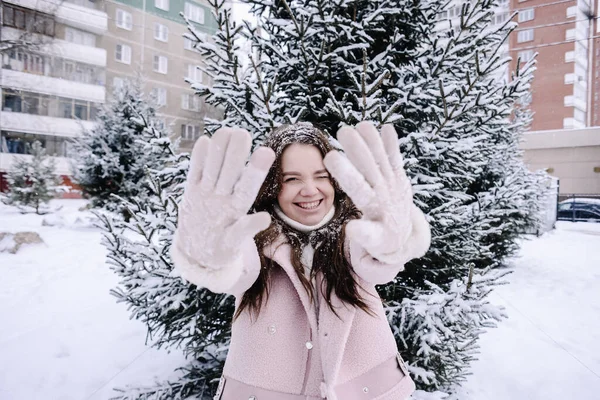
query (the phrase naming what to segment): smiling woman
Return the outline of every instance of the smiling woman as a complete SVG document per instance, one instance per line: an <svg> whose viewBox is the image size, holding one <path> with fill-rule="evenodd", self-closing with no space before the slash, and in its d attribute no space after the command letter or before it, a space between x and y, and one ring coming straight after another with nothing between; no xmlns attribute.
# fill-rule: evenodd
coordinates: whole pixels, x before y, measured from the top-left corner
<svg viewBox="0 0 600 400"><path fill-rule="evenodd" d="M179 208L178 226L172 248L172 257L183 278L212 291L230 293L237 299L228 355L216 399L307 400L402 400L409 397L415 386L401 357L375 286L393 280L408 260L421 256L428 250L430 239L429 226L420 210L413 204L411 186L404 172L396 133L392 126L384 127L381 134L371 123L361 123L356 128L344 127L337 133L348 157L341 156L333 147L324 133L307 122L280 127L270 134L264 147L257 149L244 166L252 142L249 133L239 129L221 129L210 139L202 136L194 147L186 190Z"/></svg>
<svg viewBox="0 0 600 400"><path fill-rule="evenodd" d="M293 144L286 148L281 157L281 173L282 180L281 189L277 198L279 207L283 213L295 221L307 225L314 225L320 222L332 208L334 200L334 188L329 175L323 163L323 155L316 146L302 144Z"/></svg>

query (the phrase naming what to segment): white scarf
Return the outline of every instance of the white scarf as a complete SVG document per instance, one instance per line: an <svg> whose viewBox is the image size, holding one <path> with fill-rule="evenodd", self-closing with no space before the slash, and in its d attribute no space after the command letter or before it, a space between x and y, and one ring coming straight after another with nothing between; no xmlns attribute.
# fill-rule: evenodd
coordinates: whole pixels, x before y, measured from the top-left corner
<svg viewBox="0 0 600 400"><path fill-rule="evenodd" d="M331 209L329 211L320 222L315 225L309 226L296 221L287 216L280 208L278 205L275 205L274 209L277 215L288 225L294 229L304 233L307 233L318 229L330 222L333 217L335 213L335 206L332 205Z"/></svg>

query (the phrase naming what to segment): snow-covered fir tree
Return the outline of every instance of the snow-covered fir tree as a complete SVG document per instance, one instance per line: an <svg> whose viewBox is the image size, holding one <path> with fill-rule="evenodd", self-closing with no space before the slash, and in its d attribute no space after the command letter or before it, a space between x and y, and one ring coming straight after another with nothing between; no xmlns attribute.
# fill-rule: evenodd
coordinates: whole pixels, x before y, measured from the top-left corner
<svg viewBox="0 0 600 400"><path fill-rule="evenodd" d="M62 180L56 173L56 163L54 159L46 154L46 151L38 140L31 145L27 145L31 157L22 156L17 158L7 174L7 179L9 190L3 202L8 205L13 205L24 211L33 210L38 214L43 213L48 202L64 189L61 185Z"/></svg>
<svg viewBox="0 0 600 400"><path fill-rule="evenodd" d="M492 24L498 0L478 0L460 3L460 17L450 22L450 29L438 30L439 14L452 4L430 0L294 0L249 0L259 21L258 27L235 24L225 0L210 0L219 30L207 39L190 25L190 37L196 39L196 48L207 58L203 70L211 79L212 85L195 82L191 85L207 103L223 110L223 120L206 119L206 130L209 135L222 126L240 126L251 132L257 145L273 127L302 120L312 122L334 135L339 125L371 120L379 124L393 123L399 133L406 170L413 183L416 203L426 212L434 235L429 254L411 262L393 283L378 288L387 305L388 318L404 359L420 390L450 390L466 378L470 362L477 356L478 338L485 328L492 327L506 315L503 309L489 303L486 296L510 273L506 260L518 250L518 237L539 223L539 199L543 194L542 175L526 171L517 144L530 119L516 104L530 90L534 61L508 72L509 58L501 50L516 23ZM229 338L227 321L233 309L231 299L183 285L175 275L167 252L176 219L176 201L181 192L179 184L155 185L154 201L164 206L158 219L139 206L132 214L148 223L138 223L142 245L126 244L123 238L113 240L111 254L115 265L127 265L121 271L125 282L118 295L132 308L134 317L146 321L159 346L182 346L192 360L180 380L128 391L122 398L180 399L189 396L207 399L216 387ZM242 65L236 52L244 39L253 43L249 69ZM185 174L185 164L168 163L167 172L154 174L156 183L174 171ZM135 250L118 250L118 244Z"/></svg>
<svg viewBox="0 0 600 400"><path fill-rule="evenodd" d="M145 196L145 190L143 185L145 170L154 166L155 162L152 154L143 153L144 145L140 140L144 127L140 122L140 115L152 122L155 118L155 110L149 98L144 95L140 81L126 81L122 86L115 88L112 98L99 112L96 126L76 138L73 143L73 160L72 167L74 180L81 189L84 197L91 199L92 206L105 208L114 212L120 205L119 197L129 199Z"/></svg>
<svg viewBox="0 0 600 400"><path fill-rule="evenodd" d="M183 369L183 375L180 380L146 388L122 389L124 399L137 398L181 399L191 395L206 399L212 391L212 382L219 372L225 359L230 333L229 323L234 309L233 298L192 287L173 274L169 251L177 220L177 205L182 194L189 164L189 156L185 153L178 153L167 135L155 126L141 114L133 110L132 117L141 125L140 142L144 153L153 155L157 161L156 168L149 169L143 181L146 191L143 199L133 197L121 203L132 217L127 221L110 213L97 213L104 233L103 243L108 251L108 262L112 270L121 278L120 285L111 292L121 302L126 303L133 317L144 322L148 329L148 342L157 347L181 347L193 362Z"/></svg>

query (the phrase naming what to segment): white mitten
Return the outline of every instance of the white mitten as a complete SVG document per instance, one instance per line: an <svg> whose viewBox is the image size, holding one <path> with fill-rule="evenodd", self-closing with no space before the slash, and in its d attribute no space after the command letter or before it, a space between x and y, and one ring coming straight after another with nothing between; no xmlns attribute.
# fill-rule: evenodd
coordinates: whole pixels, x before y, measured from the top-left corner
<svg viewBox="0 0 600 400"><path fill-rule="evenodd" d="M422 212L413 204L411 184L404 170L397 134L392 125L384 125L380 134L371 122L361 122L354 128L348 126L340 128L337 137L343 148L347 158L335 150L327 154L324 161L325 166L363 214L363 218L347 223L346 232L349 240L361 246L370 256L383 263L396 265L403 264L413 258L423 256L431 244L429 227Z"/></svg>
<svg viewBox="0 0 600 400"><path fill-rule="evenodd" d="M211 139L206 136L201 137L194 146L190 161L190 168L182 201L179 205L178 226L175 235L171 253L175 266L185 279L214 292L229 292L243 280L250 286L260 270L260 264L253 238L257 233L267 228L271 221L269 214L265 212L247 215L248 211L252 205L275 157L271 149L259 148L252 155L246 166L246 161L251 149L251 137L245 130L225 128L216 132Z"/></svg>

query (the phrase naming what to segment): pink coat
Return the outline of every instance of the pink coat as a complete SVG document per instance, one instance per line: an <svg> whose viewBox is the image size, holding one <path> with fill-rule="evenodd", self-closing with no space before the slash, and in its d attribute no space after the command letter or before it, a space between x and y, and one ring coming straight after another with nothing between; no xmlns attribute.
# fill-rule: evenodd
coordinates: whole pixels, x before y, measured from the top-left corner
<svg viewBox="0 0 600 400"><path fill-rule="evenodd" d="M367 254L360 245L347 242L346 247L357 281L363 289L363 298L375 315L370 315L360 309L346 305L333 294L331 300L340 318L334 314L324 300L320 297L318 321L314 305L310 300L291 263L291 249L282 236L262 251L281 267L272 272L269 298L257 318L252 319L246 310L233 322L231 342L220 387L215 400L315 400L323 398L330 400L405 400L416 388L398 354L397 346L374 285L388 283L402 270L404 263L396 265L383 264ZM176 236L172 254L176 266L184 278L214 292L225 292L235 295L238 305L242 295L255 281L260 270L259 258L253 239L242 245L242 255L236 263L219 269L202 268L184 256L178 247ZM413 215L413 232L407 244L406 261L423 255L429 246L430 236L428 224L419 210L417 218Z"/></svg>

